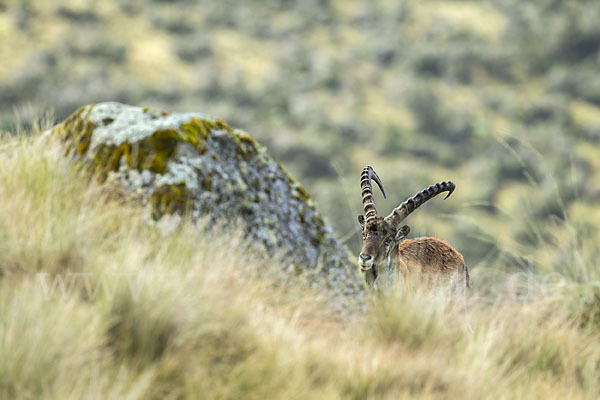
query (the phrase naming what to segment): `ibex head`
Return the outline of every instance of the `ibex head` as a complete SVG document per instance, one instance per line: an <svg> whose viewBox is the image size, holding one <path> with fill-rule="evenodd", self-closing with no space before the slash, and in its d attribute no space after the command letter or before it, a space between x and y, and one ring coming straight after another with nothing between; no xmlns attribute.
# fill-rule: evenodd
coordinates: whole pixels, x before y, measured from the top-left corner
<svg viewBox="0 0 600 400"><path fill-rule="evenodd" d="M371 179L377 183L383 194L384 198L386 197L381 180L369 165L362 170L361 179L362 201L365 214L359 215L358 220L362 227L363 245L358 261L362 271L371 271L376 279L378 272L378 265L389 265L392 258L397 257L398 244L409 234L410 228L405 225L398 229L399 224L413 211L428 200L443 192L448 192L446 198L454 191L455 185L451 182L442 182L428 187L402 203L385 218L378 216L373 197Z"/></svg>

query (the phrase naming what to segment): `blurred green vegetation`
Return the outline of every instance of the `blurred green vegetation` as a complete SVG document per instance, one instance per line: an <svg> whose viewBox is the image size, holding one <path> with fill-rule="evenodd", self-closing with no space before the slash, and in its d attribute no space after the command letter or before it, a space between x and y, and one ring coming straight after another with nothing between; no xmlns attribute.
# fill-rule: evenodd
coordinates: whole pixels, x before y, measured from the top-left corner
<svg viewBox="0 0 600 400"><path fill-rule="evenodd" d="M60 120L83 104L112 100L175 111L188 110L207 112L251 132L310 190L326 217L354 252L361 242L356 215L361 213L359 174L363 165L372 164L386 186L388 201L377 196L378 208L383 214L423 187L440 180L452 179L459 189L447 202L436 199L408 219L414 233L442 236L462 252L471 268L482 264L520 267L530 255L539 269L574 260L597 265L600 218L600 69L600 3L596 1L518 0L462 1L339 0L265 1L64 0L56 3L28 0L0 0L0 129L13 130L52 108Z"/></svg>

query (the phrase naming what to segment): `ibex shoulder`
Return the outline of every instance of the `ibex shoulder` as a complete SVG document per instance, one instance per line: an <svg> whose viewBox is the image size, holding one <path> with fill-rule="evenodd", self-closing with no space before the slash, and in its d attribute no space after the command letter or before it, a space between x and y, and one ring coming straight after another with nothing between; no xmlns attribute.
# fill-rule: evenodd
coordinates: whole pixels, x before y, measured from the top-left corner
<svg viewBox="0 0 600 400"><path fill-rule="evenodd" d="M423 265L435 265L440 266L442 265L450 267L460 265L464 265L464 261L463 256L444 240L433 237L422 237L420 238L408 239L401 242L398 247L399 257L406 261L417 261Z"/></svg>

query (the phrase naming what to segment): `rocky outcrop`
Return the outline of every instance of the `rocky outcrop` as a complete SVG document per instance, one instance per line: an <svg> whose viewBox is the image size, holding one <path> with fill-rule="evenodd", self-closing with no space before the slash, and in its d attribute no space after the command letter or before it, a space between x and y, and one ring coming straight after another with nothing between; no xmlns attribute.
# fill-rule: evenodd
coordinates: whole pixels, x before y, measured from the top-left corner
<svg viewBox="0 0 600 400"><path fill-rule="evenodd" d="M334 236L332 230L324 221L304 187L289 176L282 166L268 155L265 149L246 132L231 128L224 122L201 113L168 113L111 102L81 107L63 122L52 129L51 134L61 139L67 150L103 179L118 180L123 187L136 194L150 207L153 219L159 221L166 215L191 215L195 220L205 215L209 224L230 225L239 221L248 235L267 256L282 255L285 264L291 273L306 272L337 292L350 297L361 291L361 283L345 249Z"/></svg>

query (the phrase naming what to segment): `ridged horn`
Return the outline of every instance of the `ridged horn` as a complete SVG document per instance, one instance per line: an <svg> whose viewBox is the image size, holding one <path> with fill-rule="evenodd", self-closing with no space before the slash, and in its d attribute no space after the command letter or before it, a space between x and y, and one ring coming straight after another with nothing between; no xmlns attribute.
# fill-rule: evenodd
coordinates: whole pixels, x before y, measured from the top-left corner
<svg viewBox="0 0 600 400"><path fill-rule="evenodd" d="M372 189L372 185L371 180L374 180L382 191L384 198L387 198L381 181L371 166L366 166L363 170L361 174L361 185L363 209L364 209L366 221L367 224L373 220L377 217L377 212L374 201Z"/></svg>
<svg viewBox="0 0 600 400"><path fill-rule="evenodd" d="M443 182L432 185L424 189L408 199L397 207L384 219L390 226L395 227L399 225L404 219L416 209L429 200L441 193L448 192L444 199L444 200L450 196L455 189L455 184L451 181L443 181Z"/></svg>

